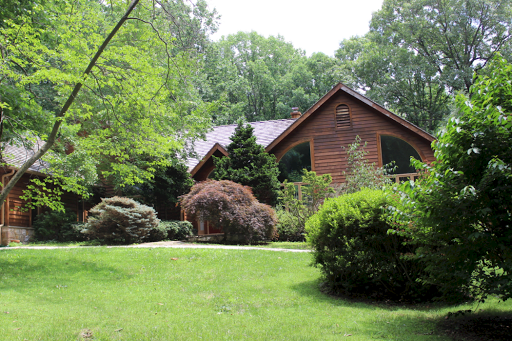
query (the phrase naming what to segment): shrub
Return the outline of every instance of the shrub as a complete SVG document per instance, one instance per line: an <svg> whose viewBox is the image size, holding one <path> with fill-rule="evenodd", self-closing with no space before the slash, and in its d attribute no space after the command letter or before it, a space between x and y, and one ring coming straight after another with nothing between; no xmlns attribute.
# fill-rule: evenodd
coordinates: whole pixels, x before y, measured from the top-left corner
<svg viewBox="0 0 512 341"><path fill-rule="evenodd" d="M208 180L194 185L189 193L181 197L181 204L183 208L189 216L210 222L217 226L221 226L225 236L225 240L231 239L241 242L251 242L271 239L274 232L276 220L275 213L271 207L267 205L259 203L252 193L250 188L233 182L228 180L217 181L213 180Z"/></svg>
<svg viewBox="0 0 512 341"><path fill-rule="evenodd" d="M361 147L361 140L359 136L356 136L354 142L348 146L347 153L347 171L344 171L345 181L338 192L346 194L347 193L354 193L359 191L364 188L379 189L386 185L391 183L391 179L386 176L391 165L385 165L385 167L377 167L374 163L370 163L365 156L370 153L364 149L367 145L367 141ZM346 149L342 145L342 149Z"/></svg>
<svg viewBox="0 0 512 341"><path fill-rule="evenodd" d="M75 213L71 211L59 212L61 211L47 211L37 216L33 223L34 233L35 240L44 241L52 240L61 242L76 241L83 241L86 237L80 233L81 226L77 226L77 217Z"/></svg>
<svg viewBox="0 0 512 341"><path fill-rule="evenodd" d="M145 241L152 229L158 226L159 222L153 208L140 204L132 199L120 197L114 197L110 198L105 198L89 212L89 219L85 226L83 232L92 238L97 239L109 244L127 244Z"/></svg>
<svg viewBox="0 0 512 341"><path fill-rule="evenodd" d="M422 266L414 255L414 247L403 245L404 239L396 234L387 234L392 225L388 222L384 208L390 203L390 197L382 190L363 189L362 191L333 198L327 199L321 209L307 221L306 228L308 234L307 238L314 248L314 263L320 266L329 287L336 292L356 296L361 295L384 299L420 301L429 299L438 294L436 287L424 285L416 280L423 271Z"/></svg>
<svg viewBox="0 0 512 341"><path fill-rule="evenodd" d="M276 210L277 222L276 226L277 234L275 240L282 241L289 241L293 242L298 241L305 241L305 236L304 225L301 225L298 218L290 212L282 208Z"/></svg>
<svg viewBox="0 0 512 341"><path fill-rule="evenodd" d="M284 188L280 193L280 198L281 204L288 214L280 214L283 221L281 228L284 228L290 232L295 231L299 234L303 234L306 220L317 211L325 199L333 193L334 189L330 186L332 179L331 174L318 175L313 171L308 171L304 168L302 178L302 198L298 198L296 189L294 183L288 183L285 179Z"/></svg>
<svg viewBox="0 0 512 341"><path fill-rule="evenodd" d="M422 243L417 252L422 255L428 274L423 280L441 285L448 291L461 288L480 300L496 295L503 301L512 297L512 204L512 115L512 65L498 55L486 68L488 76L478 76L470 90L470 97L460 93L456 98L457 117L453 117L439 134L439 140L433 145L437 161L430 166L416 162L417 168L426 168L426 175L420 183L406 183L401 186L402 205L407 209L397 210L397 219L405 223L404 235L412 243Z"/></svg>
<svg viewBox="0 0 512 341"><path fill-rule="evenodd" d="M166 240L182 240L192 235L192 231L193 227L191 222L185 221L176 221L178 220L164 221L162 220L156 227L152 229L147 239L147 240L152 242L157 241Z"/></svg>

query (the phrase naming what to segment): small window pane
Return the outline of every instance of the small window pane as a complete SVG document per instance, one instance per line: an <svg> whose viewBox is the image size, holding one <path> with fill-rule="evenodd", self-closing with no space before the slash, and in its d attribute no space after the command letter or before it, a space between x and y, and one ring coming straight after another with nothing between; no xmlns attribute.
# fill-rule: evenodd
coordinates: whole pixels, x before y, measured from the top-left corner
<svg viewBox="0 0 512 341"><path fill-rule="evenodd" d="M304 169L311 170L310 142L305 142L294 147L287 152L280 160L279 165L280 174L278 178L282 183L285 179L291 182L300 182L302 179L302 170Z"/></svg>
<svg viewBox="0 0 512 341"><path fill-rule="evenodd" d="M383 164L386 165L394 161L395 169L389 173L393 174L397 174L416 173L416 169L410 165L410 160L411 156L418 160L421 160L421 158L417 151L407 142L399 138L391 136L381 136L381 144L382 156Z"/></svg>

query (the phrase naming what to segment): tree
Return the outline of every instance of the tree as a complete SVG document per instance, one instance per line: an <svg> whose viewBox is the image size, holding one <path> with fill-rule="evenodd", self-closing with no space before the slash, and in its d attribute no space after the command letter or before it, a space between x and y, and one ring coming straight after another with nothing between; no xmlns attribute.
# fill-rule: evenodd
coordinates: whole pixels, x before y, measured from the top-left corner
<svg viewBox="0 0 512 341"><path fill-rule="evenodd" d="M206 55L205 72L205 78L201 87L204 101L222 100L224 104L214 116L215 124L231 124L244 117L249 122L274 119L288 118L292 107L309 108L337 82L337 74L335 70L335 60L321 53L314 54L311 58L305 56L303 51L295 48L281 36L270 36L266 38L254 32L249 33L240 32L236 34L227 36L212 45Z"/></svg>
<svg viewBox="0 0 512 341"><path fill-rule="evenodd" d="M451 119L434 146L437 162L430 167L417 162L416 167L427 169L426 177L417 184L409 183L402 185L402 207L396 208L401 226L396 233L403 233L409 240L422 245L417 251L426 265L428 276L423 278L427 282L439 284L447 291L458 289L468 292L482 300L491 295L497 295L504 300L512 296L512 228L512 151L509 147L512 141L512 66L500 57L494 59L488 67L488 76L479 76L470 90L470 99L461 93L456 99L459 117Z"/></svg>
<svg viewBox="0 0 512 341"><path fill-rule="evenodd" d="M14 185L34 162L42 158L50 164L47 172L52 176L37 180L31 187L34 192L27 194L34 205L49 205L55 208L63 208L55 201L59 195L51 189L58 187L87 196L87 186L101 179L111 179L131 185L152 177L156 166L168 165L182 147L185 139L194 139L202 133L208 125L208 109L200 100L191 81L197 60L194 56L196 51L191 52L174 44L179 30L171 30L169 2L161 0L144 2L139 6L139 0L133 0L125 12L126 1L75 1L46 1L41 4L34 2L31 9L20 13L15 21L8 18L0 29L0 50L2 58L0 69L0 129L2 142L23 144L28 149L37 149L5 187L0 196L1 204Z"/></svg>
<svg viewBox="0 0 512 341"><path fill-rule="evenodd" d="M429 131L433 132L449 111L449 107L452 102L452 97L440 79L437 69L420 56L399 46L386 42L374 33L369 33L362 37L354 37L343 41L336 52L336 56L340 61L342 72L349 75L348 80L350 85L365 92L366 96L377 102L382 104L411 122Z"/></svg>
<svg viewBox="0 0 512 341"><path fill-rule="evenodd" d="M215 169L212 178L218 180L230 180L243 185L251 187L254 194L259 201L272 205L276 205L279 189L280 191L280 183L277 178L279 171L275 156L265 152L264 147L256 143L256 138L253 134L254 128L248 124L244 125L240 120L234 133L230 138L231 142L226 148L230 157L218 158L214 156Z"/></svg>
<svg viewBox="0 0 512 341"><path fill-rule="evenodd" d="M217 226L221 226L225 236L225 240L229 240L234 239L235 241L250 242L268 240L273 236L276 222L275 213L271 207L258 202L252 193L250 188L233 182L228 180L217 181L213 180L207 180L194 185L189 193L181 197L181 206L190 217L194 217L204 221L208 221Z"/></svg>
<svg viewBox="0 0 512 341"><path fill-rule="evenodd" d="M163 219L167 219L167 214L168 208L176 207L180 196L189 192L194 183L189 173L185 164L181 163L177 163L170 166L159 168L155 170L154 177L137 186L125 187L123 194L127 196L136 196L138 201L142 203L156 208L159 213L159 217ZM163 212L160 212L160 208L163 208Z"/></svg>
<svg viewBox="0 0 512 341"><path fill-rule="evenodd" d="M473 72L480 72L497 51L510 51L511 24L510 20L512 5L511 1L485 0L385 0L381 10L374 13L370 25L370 32L363 37L356 37L342 42L336 55L342 65L343 73L352 75L354 86L365 90L368 97L387 106L410 121L429 131L434 131L442 120L449 112L453 94L461 90L468 91L473 82Z"/></svg>

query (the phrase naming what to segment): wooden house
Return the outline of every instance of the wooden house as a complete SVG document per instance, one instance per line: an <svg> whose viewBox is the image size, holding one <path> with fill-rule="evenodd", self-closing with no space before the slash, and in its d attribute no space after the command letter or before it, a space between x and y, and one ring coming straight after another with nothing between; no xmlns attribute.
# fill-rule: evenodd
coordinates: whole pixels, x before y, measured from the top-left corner
<svg viewBox="0 0 512 341"><path fill-rule="evenodd" d="M39 160L33 165L29 169L22 177L11 191L0 209L0 245L7 245L10 241L17 240L23 242L27 242L32 238L34 231L32 224L36 216L44 210L43 208L32 209L26 207L27 201L20 198L33 177L45 177L46 175L41 171L48 166L43 161ZM6 145L3 152L3 161L10 166L0 167L0 176L2 187L6 185L19 168L29 157L33 155L34 151L23 147L11 145ZM83 201L77 195L70 193L63 193L62 200L66 208L77 213L77 221L83 221L86 217L86 208Z"/></svg>
<svg viewBox="0 0 512 341"><path fill-rule="evenodd" d="M305 167L321 174L331 174L334 183L342 183L344 179L343 172L347 170L347 154L345 148L354 142L358 135L367 144L365 148L369 162L382 166L395 160L394 176L396 180L417 177L416 170L410 167L409 162L411 155L427 163L434 161L434 155L431 145L435 138L425 131L344 85L339 83L303 114L294 109L291 119L274 120L250 123L253 128L258 143L264 146L266 151L275 155L285 178L293 182L295 176ZM217 126L206 135L206 140L196 142L194 149L199 158L188 158L189 171L196 181L205 181L214 168L212 156L227 156L226 146L231 142L230 138L237 125ZM218 229L211 229L207 223L198 222L198 234L209 234L222 232Z"/></svg>

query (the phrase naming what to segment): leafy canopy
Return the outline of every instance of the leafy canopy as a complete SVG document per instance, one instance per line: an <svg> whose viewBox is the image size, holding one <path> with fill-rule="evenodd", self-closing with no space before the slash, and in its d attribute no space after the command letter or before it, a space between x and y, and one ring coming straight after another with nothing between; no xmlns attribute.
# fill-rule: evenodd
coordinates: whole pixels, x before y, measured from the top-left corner
<svg viewBox="0 0 512 341"><path fill-rule="evenodd" d="M28 149L32 148L37 140L46 141L35 158L43 157L50 165L46 172L52 175L52 180L43 179L39 182L52 181L46 188L61 187L65 190L84 195L88 193L87 187L101 179L107 179L120 186L140 183L152 177L156 167L171 165L169 160L178 156L186 139L195 139L209 126L208 109L201 101L191 81L200 61L199 55L182 40L177 44L177 37L182 33L171 19L180 12L174 1L160 1L134 0L125 14L126 1L53 1L31 2L25 11L17 11L16 20L10 19L8 13L0 29L0 49L2 57L0 71L0 98L2 151L7 143L23 144ZM46 189L47 199L43 204L61 208L57 202L59 194ZM193 15L204 15L204 7L201 11L188 11L197 31L205 30ZM36 183L31 198L43 197L41 189L44 184ZM2 197L6 197L9 185L3 190ZM188 24L183 21L181 27ZM98 59L91 61L92 56Z"/></svg>

